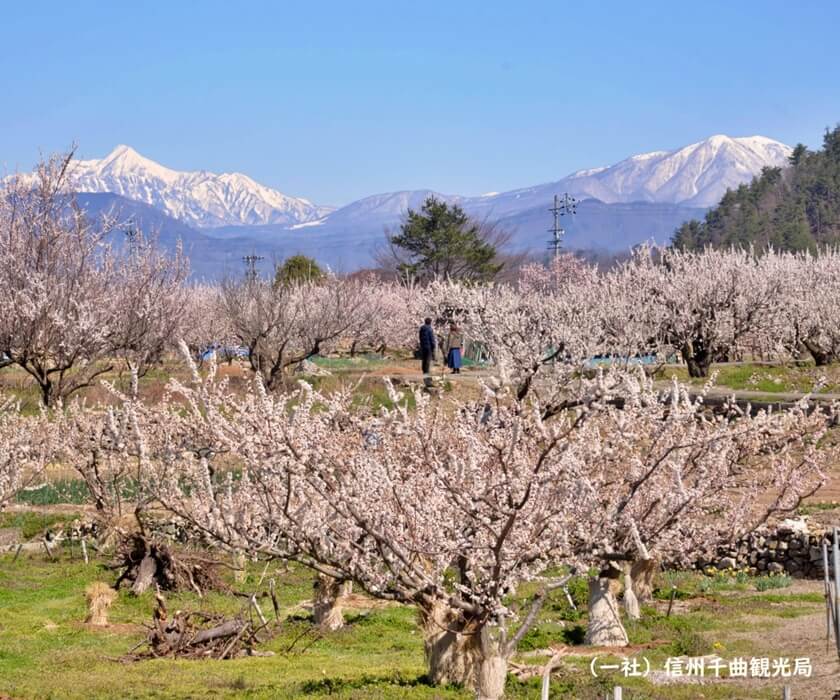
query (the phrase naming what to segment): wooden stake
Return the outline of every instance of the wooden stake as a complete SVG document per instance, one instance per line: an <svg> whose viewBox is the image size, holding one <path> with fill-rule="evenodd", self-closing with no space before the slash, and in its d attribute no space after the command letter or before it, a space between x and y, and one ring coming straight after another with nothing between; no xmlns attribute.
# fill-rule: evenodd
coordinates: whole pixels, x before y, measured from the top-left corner
<svg viewBox="0 0 840 700"><path fill-rule="evenodd" d="M267 621L263 614L261 609L257 602L256 598L256 594L253 594L250 599L251 603L256 611L261 622L263 626L267 626Z"/></svg>
<svg viewBox="0 0 840 700"><path fill-rule="evenodd" d="M666 617L670 617L671 612L677 589L676 586L672 586L671 597L670 595L669 603L666 615Z"/></svg>
<svg viewBox="0 0 840 700"><path fill-rule="evenodd" d="M275 620L279 620L279 604L276 596L275 583L275 579L271 578L269 581L269 591L275 615Z"/></svg>

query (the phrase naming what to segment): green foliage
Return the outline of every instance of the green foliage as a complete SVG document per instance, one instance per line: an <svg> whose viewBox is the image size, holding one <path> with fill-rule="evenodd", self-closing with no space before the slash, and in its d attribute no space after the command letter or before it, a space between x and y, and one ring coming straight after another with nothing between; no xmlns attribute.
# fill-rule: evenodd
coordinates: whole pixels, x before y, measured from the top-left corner
<svg viewBox="0 0 840 700"><path fill-rule="evenodd" d="M674 656L685 656L696 657L705 655L711 651L711 646L704 636L694 630L688 628L677 630L676 637L669 643L669 649Z"/></svg>
<svg viewBox="0 0 840 700"><path fill-rule="evenodd" d="M405 221L396 235L389 236L389 241L398 261L398 271L423 281L438 277L471 280L489 280L501 271L504 264L498 261L496 247L479 224L469 218L460 207L429 197L423 204L420 211L409 210Z"/></svg>
<svg viewBox="0 0 840 700"><path fill-rule="evenodd" d="M769 574L771 575L760 576L755 579L754 583L756 590L761 592L772 589L785 588L791 586L792 580L790 576L786 574Z"/></svg>
<svg viewBox="0 0 840 700"><path fill-rule="evenodd" d="M672 245L677 248L699 250L705 247L754 246L760 250L770 246L778 250L816 250L821 247L840 244L840 127L825 133L823 149L813 153L800 144L793 151L788 169L767 168L749 184L727 192L718 206L708 212L703 222L691 221L679 228L672 239Z"/></svg>
<svg viewBox="0 0 840 700"><path fill-rule="evenodd" d="M567 583L567 589L574 604L574 608L569 602L565 594L562 590L555 592L545 607L552 616L564 621L576 622L581 619L587 610L589 593L587 579L583 577L574 577Z"/></svg>
<svg viewBox="0 0 840 700"><path fill-rule="evenodd" d="M317 282L324 278L325 274L314 259L304 255L298 254L288 258L276 269L275 276L275 284L282 285L289 285L298 284L306 282Z"/></svg>
<svg viewBox="0 0 840 700"><path fill-rule="evenodd" d="M8 512L0 513L0 528L13 528L20 529L22 540L28 540L78 517L77 513L66 514L27 512Z"/></svg>
<svg viewBox="0 0 840 700"><path fill-rule="evenodd" d="M707 576L701 578L698 585L698 590L702 593L706 593L729 590L744 590L750 582L751 578L749 571L743 569L739 570L726 570L722 571L714 570L709 571Z"/></svg>
<svg viewBox="0 0 840 700"><path fill-rule="evenodd" d="M15 499L17 503L38 506L61 504L67 504L80 505L90 502L90 492L84 481L80 479L60 479L53 482L47 482L37 488L20 491L16 494Z"/></svg>

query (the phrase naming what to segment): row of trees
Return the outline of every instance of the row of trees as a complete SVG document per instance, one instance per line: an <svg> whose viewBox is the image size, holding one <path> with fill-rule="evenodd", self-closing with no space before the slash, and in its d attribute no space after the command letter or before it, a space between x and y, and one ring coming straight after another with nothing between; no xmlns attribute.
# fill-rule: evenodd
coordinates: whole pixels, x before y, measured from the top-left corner
<svg viewBox="0 0 840 700"><path fill-rule="evenodd" d="M627 613L636 615L657 563L689 564L775 515L789 512L825 480L820 467L836 456L828 431L835 414L810 410L805 400L789 411L749 413L732 404L713 414L676 382L663 393L631 358L641 354L678 352L694 374L706 374L711 363L747 352L810 353L819 361L834 359L840 256L639 250L631 260L603 274L570 257L526 269L515 285L439 279L412 285L313 274L311 266L295 264L271 281L248 279L215 286L185 285L183 261L161 257L152 245L142 244L118 255L61 193L65 163L57 160L42 166L37 190L14 184L3 202L0 268L9 292L0 303L0 349L4 362L18 364L38 381L45 404L56 405L121 360L137 376L179 337L191 381L171 380L164 400L152 403L111 387L111 405L93 408L79 401L27 418L8 405L0 414L0 505L52 460L77 468L104 513L114 492L99 486L127 474L137 485L137 513L160 507L220 548L239 554L297 561L331 581L351 581L374 597L418 606L433 681L463 683L488 700L502 697L508 661L551 592L575 572L590 579L589 644L627 643L615 596L616 580L624 574ZM282 380L291 366L312 355L340 348L414 347L418 319L428 315L443 322L456 318L471 339L487 347L496 368L477 401L451 397L441 402L418 390L412 401L387 383L393 409L358 405L350 388L327 394ZM246 346L254 380L241 392L216 379L215 361L202 371L194 361L208 345L229 343ZM519 604L517 593L525 582L537 583L537 593ZM613 355L612 365L593 372L595 355ZM820 284L821 304L812 304L813 283Z"/></svg>

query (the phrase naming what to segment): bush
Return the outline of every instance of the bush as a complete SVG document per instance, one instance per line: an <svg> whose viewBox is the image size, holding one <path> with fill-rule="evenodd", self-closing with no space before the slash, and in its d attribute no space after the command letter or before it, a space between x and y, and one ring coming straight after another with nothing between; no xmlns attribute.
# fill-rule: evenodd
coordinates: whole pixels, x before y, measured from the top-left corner
<svg viewBox="0 0 840 700"><path fill-rule="evenodd" d="M670 643L668 647L673 656L683 656L696 657L703 656L710 652L711 646L707 640L700 634L694 630L687 627L677 629L675 638Z"/></svg>
<svg viewBox="0 0 840 700"><path fill-rule="evenodd" d="M757 577L754 582L755 587L757 591L764 591L772 589L783 588L789 587L793 581L788 574L770 574Z"/></svg>

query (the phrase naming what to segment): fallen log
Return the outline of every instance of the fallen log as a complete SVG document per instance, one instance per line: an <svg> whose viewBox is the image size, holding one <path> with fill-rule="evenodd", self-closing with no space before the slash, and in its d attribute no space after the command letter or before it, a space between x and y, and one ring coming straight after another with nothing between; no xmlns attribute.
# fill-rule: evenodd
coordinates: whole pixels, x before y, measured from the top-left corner
<svg viewBox="0 0 840 700"><path fill-rule="evenodd" d="M196 612L176 611L171 617L167 610L165 599L158 586L156 593L156 607L153 613L153 624L148 626L149 631L146 639L134 647L123 660L138 660L148 658L209 658L222 659L245 655L256 655L254 646L265 641L271 630L280 624L275 620L272 626L268 623L254 624L249 613L255 596L250 596L247 604L236 617L227 619L222 616ZM131 653L144 645L148 648L146 652ZM270 655L272 652L263 652L259 655Z"/></svg>

